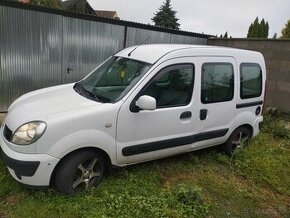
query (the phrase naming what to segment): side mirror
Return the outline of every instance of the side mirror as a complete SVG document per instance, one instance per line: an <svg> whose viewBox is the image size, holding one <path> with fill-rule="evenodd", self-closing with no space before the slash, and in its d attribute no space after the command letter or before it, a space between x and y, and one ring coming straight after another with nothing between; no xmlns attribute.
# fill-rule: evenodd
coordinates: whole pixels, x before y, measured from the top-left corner
<svg viewBox="0 0 290 218"><path fill-rule="evenodd" d="M141 95L143 96L140 96L138 100L136 102L136 106L137 106L142 110L155 110L156 108L156 99L150 96L146 95Z"/></svg>

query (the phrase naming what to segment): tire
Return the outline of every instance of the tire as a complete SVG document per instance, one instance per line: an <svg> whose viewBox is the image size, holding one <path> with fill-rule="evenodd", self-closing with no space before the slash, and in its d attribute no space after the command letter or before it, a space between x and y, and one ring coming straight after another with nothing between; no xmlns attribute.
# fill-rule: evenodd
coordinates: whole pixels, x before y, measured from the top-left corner
<svg viewBox="0 0 290 218"><path fill-rule="evenodd" d="M86 190L90 188L95 187L100 183L103 177L105 170L105 160L101 154L93 151L86 150L74 153L65 158L64 160L58 168L56 172L55 177L54 183L59 192L69 195L72 195L78 192Z"/></svg>
<svg viewBox="0 0 290 218"><path fill-rule="evenodd" d="M240 127L233 131L233 132L227 141L223 146L223 149L225 153L229 156L233 156L234 153L239 149L246 146L248 142L251 137L251 131L246 127Z"/></svg>

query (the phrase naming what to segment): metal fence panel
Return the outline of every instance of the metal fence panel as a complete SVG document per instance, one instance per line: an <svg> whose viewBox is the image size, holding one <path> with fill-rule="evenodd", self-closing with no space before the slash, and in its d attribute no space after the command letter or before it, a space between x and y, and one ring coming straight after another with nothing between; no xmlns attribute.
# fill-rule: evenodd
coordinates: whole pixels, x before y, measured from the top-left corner
<svg viewBox="0 0 290 218"><path fill-rule="evenodd" d="M171 38L170 43L175 44L190 44L205 45L207 44L207 40L206 38L202 38L187 36L179 35L175 34L171 34Z"/></svg>
<svg viewBox="0 0 290 218"><path fill-rule="evenodd" d="M86 75L96 66L101 62L122 48L138 44L168 43L197 44L206 44L207 36L200 34L192 34L184 32L177 33L169 30L165 31L152 28L145 25L130 22L99 19L89 16L70 13L35 7L26 8L23 4L11 4L0 2L0 107L0 111L6 111L11 103L18 97L27 92L41 88L65 83L74 82L80 79Z"/></svg>
<svg viewBox="0 0 290 218"><path fill-rule="evenodd" d="M129 27L128 26L127 33L126 47L133 46L133 45L148 44L168 43L170 43L171 38L171 34L169 33L161 32L150 30L141 29L137 28Z"/></svg>
<svg viewBox="0 0 290 218"><path fill-rule="evenodd" d="M64 17L63 22L63 31L64 39L63 43L64 53L63 61L64 65L63 74L63 83L74 82L82 78L86 75L92 70L100 63L110 56L115 53L123 47L124 35L124 31L125 27L116 25L109 24L78 19L68 17ZM70 72L68 75L68 67Z"/></svg>
<svg viewBox="0 0 290 218"><path fill-rule="evenodd" d="M162 43L167 44L165 43L178 44L195 44L204 45L208 42L206 38L201 38L197 37L180 35L176 34L161 32L151 30L147 30L138 28L128 27L127 34L126 46L128 47L130 46L144 44L155 44Z"/></svg>
<svg viewBox="0 0 290 218"><path fill-rule="evenodd" d="M0 52L1 76L0 87L2 88L0 98L0 111L6 111L11 102L21 95L33 90L61 83L57 78L60 73L62 65L62 16L46 13L42 13L38 12L0 6Z"/></svg>

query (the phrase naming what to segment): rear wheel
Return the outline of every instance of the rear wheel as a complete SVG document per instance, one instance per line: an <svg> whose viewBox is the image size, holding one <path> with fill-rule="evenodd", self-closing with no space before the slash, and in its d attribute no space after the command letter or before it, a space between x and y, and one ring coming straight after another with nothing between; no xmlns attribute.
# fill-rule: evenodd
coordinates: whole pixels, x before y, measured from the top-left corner
<svg viewBox="0 0 290 218"><path fill-rule="evenodd" d="M251 131L246 127L239 127L233 132L227 141L223 146L224 150L227 155L232 156L235 152L244 147L248 144L247 143L251 137Z"/></svg>
<svg viewBox="0 0 290 218"><path fill-rule="evenodd" d="M76 193L96 186L100 183L105 171L105 160L102 155L97 152L86 150L88 151L82 151L74 153L70 155L62 162L60 166L57 170L55 178L55 185L58 190L63 193L71 195Z"/></svg>

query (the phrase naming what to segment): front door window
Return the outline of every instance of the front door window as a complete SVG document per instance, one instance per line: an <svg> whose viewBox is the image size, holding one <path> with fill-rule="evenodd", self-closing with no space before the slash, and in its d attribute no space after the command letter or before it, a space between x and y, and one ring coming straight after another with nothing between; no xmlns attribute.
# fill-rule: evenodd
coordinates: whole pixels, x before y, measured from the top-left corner
<svg viewBox="0 0 290 218"><path fill-rule="evenodd" d="M156 98L157 108L171 107L187 105L191 100L193 88L194 78L194 66L191 64L186 64L184 65L177 65L169 67L161 71L145 89L143 92L144 95L148 95Z"/></svg>

